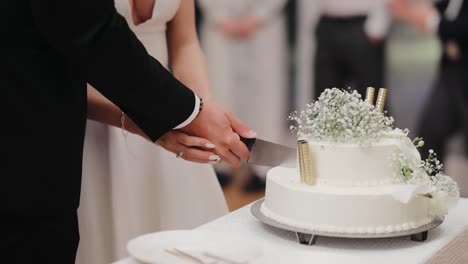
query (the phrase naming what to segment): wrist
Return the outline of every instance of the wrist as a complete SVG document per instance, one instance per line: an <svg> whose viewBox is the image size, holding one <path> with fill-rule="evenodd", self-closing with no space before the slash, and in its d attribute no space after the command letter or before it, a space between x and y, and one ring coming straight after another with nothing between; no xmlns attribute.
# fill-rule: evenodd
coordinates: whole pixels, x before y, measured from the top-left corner
<svg viewBox="0 0 468 264"><path fill-rule="evenodd" d="M204 105L204 99L201 97L197 97L199 98L198 111L198 112L195 118L194 117L194 121L201 113L203 109Z"/></svg>
<svg viewBox="0 0 468 264"><path fill-rule="evenodd" d="M213 101L210 99L206 100L205 98L198 97L200 98L200 103L197 114L196 115L191 122L181 129L183 131L188 131L193 130L193 128L198 126L200 122L201 118L202 120L211 106Z"/></svg>
<svg viewBox="0 0 468 264"><path fill-rule="evenodd" d="M151 141L151 140L136 123L123 112L122 111L120 122L121 120L121 127L122 133L125 137L127 133L130 133L138 135L142 137Z"/></svg>
<svg viewBox="0 0 468 264"><path fill-rule="evenodd" d="M214 102L214 100L213 99L209 97L207 98L203 97L199 97L200 99L200 104L198 110L198 112L196 116L192 122L196 121L196 120L200 119L200 115L201 117L205 112L209 111L207 109L208 107L209 109Z"/></svg>

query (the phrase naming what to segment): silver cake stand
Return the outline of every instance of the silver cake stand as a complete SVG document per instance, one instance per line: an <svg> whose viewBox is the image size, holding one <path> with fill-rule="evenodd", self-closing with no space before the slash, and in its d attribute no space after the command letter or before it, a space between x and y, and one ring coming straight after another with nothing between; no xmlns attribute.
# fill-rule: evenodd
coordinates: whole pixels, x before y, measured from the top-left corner
<svg viewBox="0 0 468 264"><path fill-rule="evenodd" d="M311 230L294 227L278 222L264 215L260 209L264 199L260 199L251 206L251 214L264 224L288 231L295 232L297 240L300 244L309 245L315 244L319 236L329 237L352 238L386 238L395 237L410 236L410 240L421 242L426 241L428 236L428 232L441 224L444 220L435 220L428 224L415 229L410 230L379 234L344 233L335 233Z"/></svg>

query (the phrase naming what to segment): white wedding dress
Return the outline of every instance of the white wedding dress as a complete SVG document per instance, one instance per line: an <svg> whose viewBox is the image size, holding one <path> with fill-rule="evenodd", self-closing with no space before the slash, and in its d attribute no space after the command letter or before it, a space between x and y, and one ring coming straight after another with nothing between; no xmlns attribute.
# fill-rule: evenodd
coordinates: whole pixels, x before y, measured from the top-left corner
<svg viewBox="0 0 468 264"><path fill-rule="evenodd" d="M76 263L107 263L128 255L125 249L128 240L146 233L170 229L186 229L195 227L223 215L228 212L222 191L211 166L192 163L176 158L174 154L170 153L151 143L137 136L130 134L124 137L120 129L112 128L90 121L87 128L84 157L82 195L79 213L81 240ZM128 0L115 0L116 8L126 19L132 29L145 46L149 53L156 58L164 65L168 65L168 55L165 32L167 22L171 20L179 8L180 0L156 0L152 18L143 24L136 26L132 23L130 6ZM163 98L153 98L156 103Z"/></svg>

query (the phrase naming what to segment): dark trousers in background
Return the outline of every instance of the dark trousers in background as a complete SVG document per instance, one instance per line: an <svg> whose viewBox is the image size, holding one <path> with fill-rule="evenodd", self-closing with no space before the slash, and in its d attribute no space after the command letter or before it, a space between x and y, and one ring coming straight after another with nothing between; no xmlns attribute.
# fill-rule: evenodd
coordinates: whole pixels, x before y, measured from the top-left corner
<svg viewBox="0 0 468 264"><path fill-rule="evenodd" d="M421 150L423 158L427 156L429 149L433 149L442 161L446 156L445 150L447 141L457 132L463 131L465 144L465 153L468 149L468 101L466 97L466 93L468 89L467 77L468 73L468 68L464 63L450 61L446 59L441 63L440 70L440 74L425 106L419 126L417 135L423 137L425 144Z"/></svg>
<svg viewBox="0 0 468 264"><path fill-rule="evenodd" d="M317 97L327 88L346 88L350 87L365 96L365 88L371 86L377 88L383 87L384 47L384 42L377 44L372 44L369 40L364 30L364 25L366 18L365 16L342 18L323 16L319 22L316 31L317 49L315 57L315 96Z"/></svg>
<svg viewBox="0 0 468 264"><path fill-rule="evenodd" d="M64 264L74 264L79 241L78 218L75 210L75 212L51 216L43 216L21 215L13 213L0 212L2 224L0 229L1 233L0 244L0 262L11 264L29 264L33 263Z"/></svg>

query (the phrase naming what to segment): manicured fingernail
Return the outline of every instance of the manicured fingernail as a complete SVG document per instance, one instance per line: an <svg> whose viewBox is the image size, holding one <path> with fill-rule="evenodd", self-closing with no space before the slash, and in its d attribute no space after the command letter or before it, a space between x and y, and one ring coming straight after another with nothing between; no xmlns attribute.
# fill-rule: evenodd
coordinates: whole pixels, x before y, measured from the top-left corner
<svg viewBox="0 0 468 264"><path fill-rule="evenodd" d="M216 146L214 144L208 143L204 145L206 146L205 147L210 149L214 149Z"/></svg>
<svg viewBox="0 0 468 264"><path fill-rule="evenodd" d="M251 131L248 132L248 136L253 138L254 137L258 136L257 135L257 133L251 130Z"/></svg>
<svg viewBox="0 0 468 264"><path fill-rule="evenodd" d="M209 160L213 161L217 161L221 158L217 155L211 155L209 158Z"/></svg>

